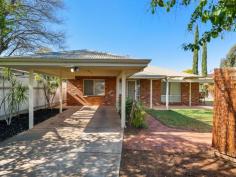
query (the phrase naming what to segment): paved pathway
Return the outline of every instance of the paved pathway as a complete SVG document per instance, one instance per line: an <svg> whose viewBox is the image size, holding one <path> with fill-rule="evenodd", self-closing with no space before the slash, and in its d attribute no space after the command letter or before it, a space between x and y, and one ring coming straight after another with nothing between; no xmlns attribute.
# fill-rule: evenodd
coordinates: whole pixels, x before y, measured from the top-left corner
<svg viewBox="0 0 236 177"><path fill-rule="evenodd" d="M97 176L118 176L120 164L122 144L122 131L120 128L120 120L118 115L113 107L73 107L58 115L36 126L32 129L7 140L0 144L0 176Z"/></svg>
<svg viewBox="0 0 236 177"><path fill-rule="evenodd" d="M123 147L127 149L144 150L153 150L158 152L173 153L177 154L178 153L197 153L201 151L206 151L211 149L211 143L212 133L201 133L190 131L172 128L166 126L162 124L157 120L151 116L147 114L147 119L148 129L144 129L136 134L129 134L125 135Z"/></svg>
<svg viewBox="0 0 236 177"><path fill-rule="evenodd" d="M147 120L148 128L141 130L127 129L124 136L122 158L120 174L121 177L134 176L140 176L175 177L236 177L236 167L235 163L228 162L220 158L215 157L211 148L211 133L199 133L191 131L170 128L162 124L151 116L147 114Z"/></svg>

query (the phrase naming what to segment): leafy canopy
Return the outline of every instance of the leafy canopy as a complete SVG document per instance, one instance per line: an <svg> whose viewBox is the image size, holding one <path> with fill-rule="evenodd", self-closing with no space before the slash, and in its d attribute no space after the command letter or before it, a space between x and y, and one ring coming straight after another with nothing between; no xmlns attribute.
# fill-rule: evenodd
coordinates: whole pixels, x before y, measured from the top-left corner
<svg viewBox="0 0 236 177"><path fill-rule="evenodd" d="M235 67L236 65L236 43L229 51L226 56L226 58L222 59L221 62L220 67Z"/></svg>
<svg viewBox="0 0 236 177"><path fill-rule="evenodd" d="M192 68L193 74L194 74L198 75L199 73L198 68L198 64L199 58L198 53L199 49L197 48L195 48L193 52L193 64ZM197 45L199 39L199 35L198 26L196 25L195 33L194 36L195 36L194 39L194 44Z"/></svg>
<svg viewBox="0 0 236 177"><path fill-rule="evenodd" d="M190 20L188 24L188 31L192 31L195 24L199 22L205 24L209 23L210 25L210 29L205 31L199 40L197 44L185 44L184 47L185 50L189 50L189 49L193 50L202 46L204 42L210 42L212 38L216 38L220 36L222 34L227 31L236 31L236 0L197 0L199 1L193 0L182 0L178 1L174 0L153 0L151 1L152 13L155 13L157 11L158 7L165 8L168 13L173 7L178 5L186 7L192 4L196 4L196 6L191 16Z"/></svg>
<svg viewBox="0 0 236 177"><path fill-rule="evenodd" d="M62 22L58 17L55 12L63 7L62 0L4 0L0 0L0 55L10 55L18 53L24 53L33 52L40 48L47 46L59 47L63 46L64 38L64 33L57 30L50 29L50 24L59 24Z"/></svg>
<svg viewBox="0 0 236 177"><path fill-rule="evenodd" d="M202 76L206 77L208 73L207 70L207 46L206 41L203 45L202 60Z"/></svg>

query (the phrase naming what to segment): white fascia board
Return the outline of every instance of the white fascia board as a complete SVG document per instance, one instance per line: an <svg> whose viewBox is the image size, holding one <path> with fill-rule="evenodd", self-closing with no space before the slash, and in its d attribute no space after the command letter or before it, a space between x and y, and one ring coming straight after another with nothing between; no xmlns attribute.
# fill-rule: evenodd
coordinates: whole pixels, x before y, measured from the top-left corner
<svg viewBox="0 0 236 177"><path fill-rule="evenodd" d="M79 66L84 67L88 66L99 67L146 67L150 60L131 60L133 59L128 60L118 59L114 60L102 59L97 59L91 60L93 59L87 60L77 60L57 59L59 60L51 59L14 59L10 58L8 59L4 59L0 58L0 65L3 66L40 66L59 67L68 67Z"/></svg>
<svg viewBox="0 0 236 177"><path fill-rule="evenodd" d="M187 83L185 82L199 83L214 83L214 81L213 80L205 79L199 79L201 78L197 79L172 79L174 78L168 80L171 82L180 82Z"/></svg>
<svg viewBox="0 0 236 177"><path fill-rule="evenodd" d="M136 75L134 76L129 77L132 79L161 79L166 78L166 76L156 75Z"/></svg>

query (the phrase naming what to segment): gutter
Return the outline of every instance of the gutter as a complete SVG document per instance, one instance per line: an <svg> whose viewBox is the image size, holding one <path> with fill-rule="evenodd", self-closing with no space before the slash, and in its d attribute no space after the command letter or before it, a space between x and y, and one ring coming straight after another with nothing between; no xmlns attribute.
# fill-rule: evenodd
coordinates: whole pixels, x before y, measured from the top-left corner
<svg viewBox="0 0 236 177"><path fill-rule="evenodd" d="M152 60L150 59L89 59L91 58L85 59L72 59L54 58L47 59L39 58L26 58L12 57L6 58L8 57L4 57L0 58L0 63L15 63L13 62L21 63L25 63L29 62L36 63L40 62L41 63L78 63L128 63L133 64L137 63L142 64L147 64Z"/></svg>

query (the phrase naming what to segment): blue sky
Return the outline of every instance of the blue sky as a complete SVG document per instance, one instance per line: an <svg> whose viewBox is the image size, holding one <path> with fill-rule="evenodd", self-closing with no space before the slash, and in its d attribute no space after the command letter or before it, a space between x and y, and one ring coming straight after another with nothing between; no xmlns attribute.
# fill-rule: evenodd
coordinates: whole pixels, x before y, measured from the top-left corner
<svg viewBox="0 0 236 177"><path fill-rule="evenodd" d="M65 10L60 14L64 19L64 23L62 27L65 32L67 37L66 42L67 50L82 49L86 49L109 52L114 54L129 55L137 57L153 59L151 65L170 68L181 71L192 67L192 53L189 51L184 51L181 47L183 43L193 41L193 33L187 31L187 26L193 7L186 8L176 7L171 13L167 13L160 9L155 15L151 15L150 6L150 0L71 0L65 0ZM226 33L223 39L216 39L211 41L208 45L208 70L210 71L219 66L220 59L224 57L229 49L236 41L236 33ZM200 32L205 29L205 25L200 25L199 28ZM201 56L201 50L198 55Z"/></svg>

